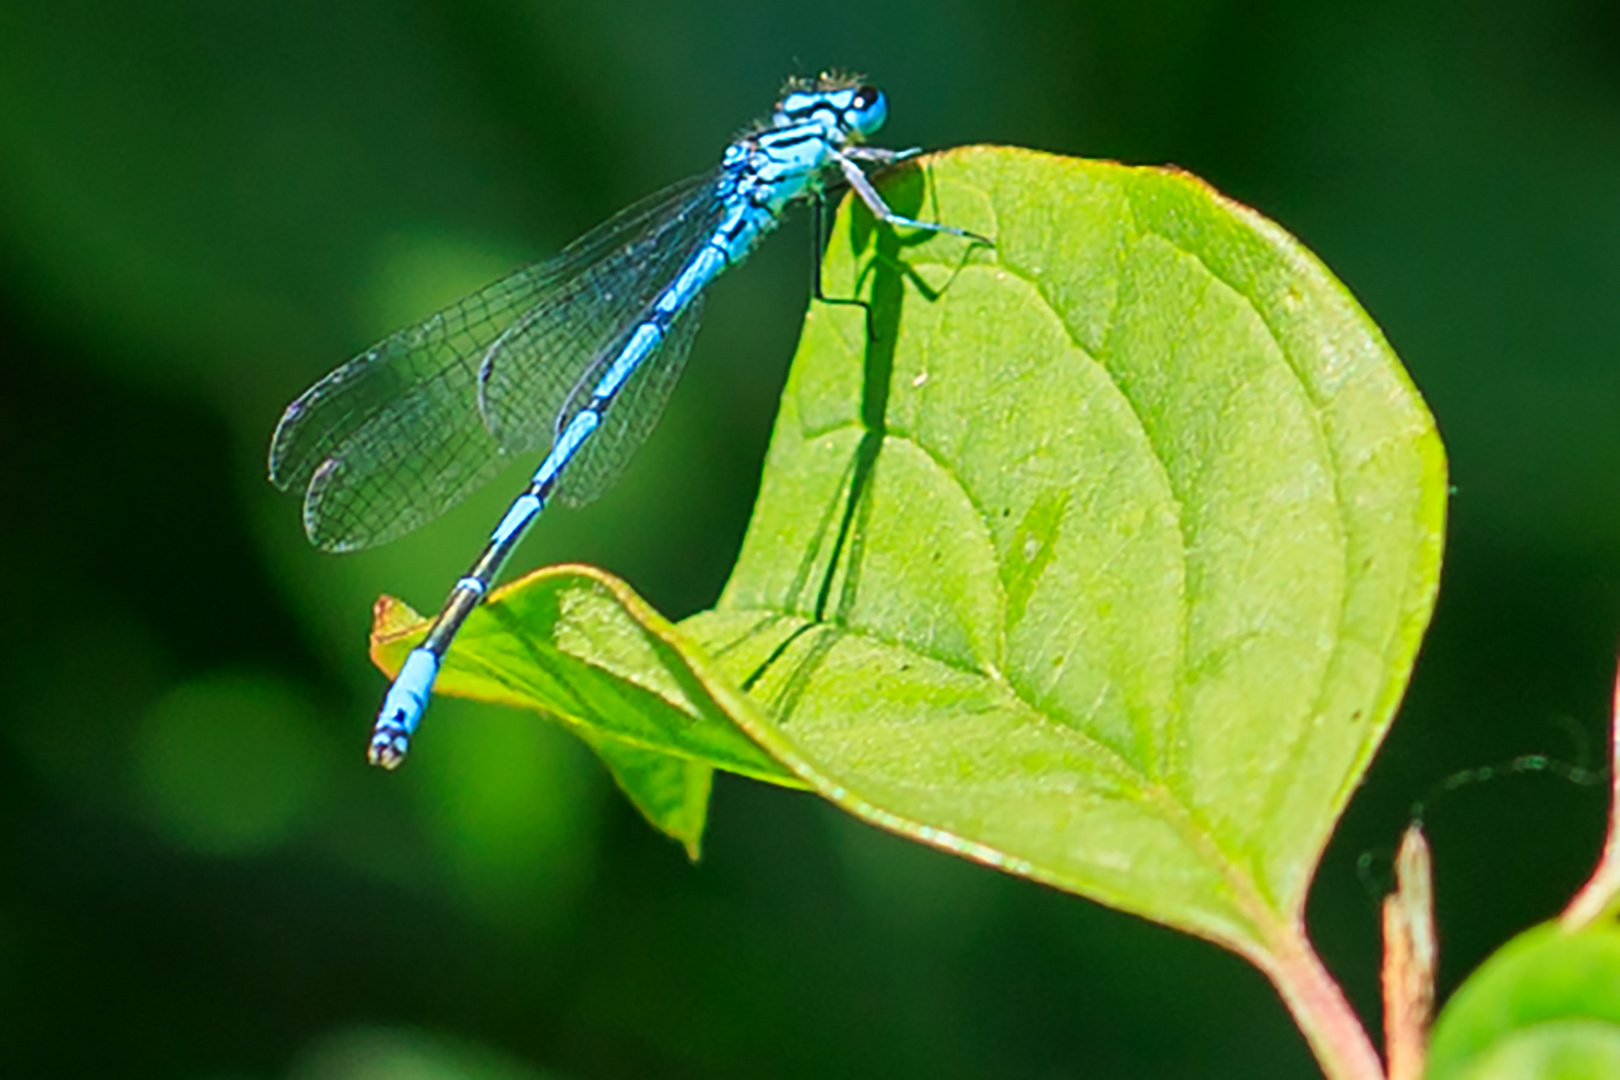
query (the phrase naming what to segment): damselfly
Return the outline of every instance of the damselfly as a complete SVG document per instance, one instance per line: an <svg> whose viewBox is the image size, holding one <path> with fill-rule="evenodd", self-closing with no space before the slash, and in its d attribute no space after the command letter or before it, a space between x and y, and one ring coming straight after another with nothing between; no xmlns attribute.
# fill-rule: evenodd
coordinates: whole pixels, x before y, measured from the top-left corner
<svg viewBox="0 0 1620 1080"><path fill-rule="evenodd" d="M863 170L862 163L887 164L912 154L860 145L886 118L886 97L857 78L826 76L789 84L769 120L728 145L717 168L642 200L581 237L550 260L527 267L372 347L319 381L286 409L272 440L269 477L282 490L302 490L304 527L314 545L332 551L355 550L392 540L444 512L492 477L516 454L550 448L542 463L494 530L482 553L454 587L423 642L409 655L383 702L368 749L371 762L391 769L402 760L428 701L442 659L465 618L480 602L534 519L553 497L577 506L603 492L650 433L681 371L695 334L705 287L724 270L743 261L795 200L819 200L828 177L845 182L879 219L893 226L975 237L959 228L913 220L891 212Z"/></svg>

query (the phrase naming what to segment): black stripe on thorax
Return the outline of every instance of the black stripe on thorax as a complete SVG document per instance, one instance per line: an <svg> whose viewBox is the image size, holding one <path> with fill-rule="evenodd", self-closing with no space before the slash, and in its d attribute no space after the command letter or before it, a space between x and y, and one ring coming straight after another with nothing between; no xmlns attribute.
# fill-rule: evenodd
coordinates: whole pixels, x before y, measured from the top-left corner
<svg viewBox="0 0 1620 1080"><path fill-rule="evenodd" d="M808 141L826 141L825 135L819 125L804 125L794 127L777 129L760 135L759 142L762 147L793 147Z"/></svg>

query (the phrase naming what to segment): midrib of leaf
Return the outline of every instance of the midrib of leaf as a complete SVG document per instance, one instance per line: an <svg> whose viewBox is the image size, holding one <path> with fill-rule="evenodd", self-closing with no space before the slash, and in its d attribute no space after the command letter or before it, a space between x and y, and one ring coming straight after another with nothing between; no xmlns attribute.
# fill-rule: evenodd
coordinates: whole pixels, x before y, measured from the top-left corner
<svg viewBox="0 0 1620 1080"><path fill-rule="evenodd" d="M1243 300L1268 335L1304 399L1311 405L1308 414L1315 427L1319 450L1333 466L1328 471L1338 523L1338 541L1345 577L1339 595L1334 646L1318 676L1312 712L1322 716L1332 676L1357 634L1349 617L1355 563L1366 549L1366 542L1347 516L1344 480L1351 473L1354 445L1347 461L1346 450L1328 433L1325 415L1335 402L1318 394L1315 383L1301 372L1298 357L1286 344L1266 305L1260 304L1236 281L1228 277L1199 252L1177 242L1168 232L1143 228L1135 199L1130 204L1139 232L1156 235L1187 256L1196 260L1213 281L1218 281ZM1290 782L1310 748L1308 728L1300 725L1291 732L1287 766L1277 770L1268 788L1263 817L1275 819L1287 798ZM1342 806L1377 747L1377 740L1364 740L1353 764L1344 771L1333 801ZM1390 621L1381 641L1364 643L1374 655L1385 659L1410 625L1410 618ZM1214 192L1216 198L1249 220L1250 225L1260 232L1280 232L1277 226ZM1383 341L1378 329L1358 308L1353 314L1372 338ZM1399 696L1402 683L1386 684L1379 705ZM1310 256L1291 247L1284 247L1295 261L1311 263ZM1434 510L1432 503L1417 503L1418 515ZM1443 484L1434 492L1440 500L1443 514ZM1396 376L1404 381L1404 373L1397 367ZM1299 296L1290 285L1290 296ZM1320 840L1313 845L1320 854Z"/></svg>
<svg viewBox="0 0 1620 1080"><path fill-rule="evenodd" d="M1135 200L1129 204L1138 238L1147 235L1157 236L1183 255L1195 260L1209 277L1199 301L1201 307L1207 301L1208 289L1218 282L1244 301L1249 310L1264 327L1303 397L1312 406L1308 413L1315 427L1318 449L1335 465L1328 473L1334 492L1333 504L1338 514L1338 538L1347 580L1351 571L1351 529L1345 515L1340 456L1323 425L1323 403L1300 373L1295 360L1285 345L1265 310L1235 283L1222 275L1199 253L1180 244L1170 234L1143 226ZM1279 771L1269 786L1264 817L1274 816L1285 795L1289 779L1304 753L1306 728L1294 729L1288 756L1292 766ZM1320 671L1314 703L1315 711L1321 711L1334 659L1331 655ZM1337 624L1340 631L1334 638L1342 639L1349 622L1346 616L1350 590L1341 588ZM1177 341L1181 345L1197 313L1189 311ZM1381 656L1387 651L1388 639L1378 651ZM1129 399L1129 392L1121 385L1121 392ZM1183 551L1190 550L1190 545L1184 543Z"/></svg>
<svg viewBox="0 0 1620 1080"><path fill-rule="evenodd" d="M1199 812L1194 799L1177 782L1173 767L1158 776L1143 770L1079 728L1049 715L996 670L994 680L1034 716L1056 723L1082 737L1097 754L1112 761L1115 776L1132 780L1140 802L1157 807L1166 820L1174 822L1190 850L1200 853L1221 873L1263 937L1272 937L1281 914L1275 900L1246 867L1248 863L1221 841L1220 834ZM1207 306L1209 290L1218 282L1239 298L1267 330L1275 349L1303 396L1313 406L1308 414L1314 423L1319 451L1338 462L1322 427L1320 403L1313 397L1264 312L1238 287L1215 272L1199 254L1176 243L1169 235L1142 226L1134 202L1130 203L1136 229L1131 244L1154 235L1199 264L1208 276L1197 302L1183 313L1171 349L1178 352L1186 343L1199 314ZM1002 270L1026 283L1046 301L1048 311L1065 329L1072 345L1105 371L1130 409L1145 440L1158 451L1163 449L1127 381L1113 376L1107 348L1089 348L1039 280L1013 265L999 264ZM947 461L903 428L891 425L884 430L891 437L905 437L957 483L967 501L986 519L987 511ZM1192 603L1187 596L1186 553L1197 550L1197 538L1188 535L1185 515L1177 515L1182 538L1182 657L1193 655L1188 641ZM1185 719L1179 693L1161 752L1172 752ZM1333 469L1334 504L1338 512L1340 548L1349 552L1338 469ZM1186 504L1161 451L1154 453L1167 487L1175 493L1178 507ZM1121 299L1116 293L1102 341L1109 339ZM1183 687L1205 668L1187 666L1178 684ZM1332 660L1322 665L1316 698L1319 703ZM1296 728L1291 756L1297 757L1304 731ZM1343 630L1345 590L1341 590L1338 626ZM1152 745L1160 742L1149 729L1145 741ZM916 646L895 641L885 643L914 650ZM1285 773L1273 782L1273 788L1287 779ZM1218 656L1204 658L1205 665L1218 661ZM1279 796L1268 797L1268 806L1274 805ZM1006 644L1003 619L1002 647ZM1129 262L1122 251L1121 264Z"/></svg>
<svg viewBox="0 0 1620 1080"><path fill-rule="evenodd" d="M1324 403L1298 369L1296 358L1288 348L1265 310L1241 285L1222 274L1201 253L1178 242L1172 234L1144 225L1136 197L1127 200L1134 228L1133 245L1149 235L1161 239L1175 251L1197 263L1207 277L1196 305L1187 308L1177 332L1174 349L1183 348L1200 312L1208 305L1210 290L1218 283L1239 299L1264 329L1274 347L1274 354L1292 377L1292 383L1310 407L1305 414L1313 425L1317 452L1332 464L1326 473L1333 490L1333 506L1338 518L1336 538L1348 582L1351 570L1354 531L1346 517L1341 454L1325 429L1323 418ZM1269 786L1263 818L1273 817L1284 798L1290 779L1306 748L1308 729L1300 725L1288 733L1290 766L1277 771ZM1349 626L1347 610L1351 590L1340 587L1334 648L1318 671L1312 711L1320 714L1334 664ZM1223 859L1235 867L1240 860L1220 843L1217 832L1195 812L1191 798L1172 783L1169 788L1178 807L1203 826L1188 833L1190 841L1200 833ZM1148 440L1157 450L1160 446L1125 380L1115 379L1115 384L1131 406ZM1186 666L1182 687L1194 680L1199 672L1219 663L1219 653L1204 657L1199 664ZM1052 304L1038 280L1030 283L1047 298L1054 314L1068 329L1077 348L1086 350L1058 304ZM1183 656L1193 656L1189 643L1191 603L1183 592ZM1276 897L1268 895L1253 875L1243 875L1257 895L1267 895L1267 910L1275 910ZM1186 534L1186 517L1180 516L1183 555L1196 549L1196 539ZM1398 632L1399 626L1393 623L1389 634L1376 651L1385 656L1389 642ZM1173 725L1179 728L1186 720L1179 695ZM1108 328L1111 332L1120 297L1116 294ZM1106 350L1095 357L1108 369ZM1185 505L1184 493L1178 491L1178 503ZM1223 652L1239 642L1230 642L1222 648ZM1164 454L1156 455L1162 466ZM1122 254L1121 265L1129 262ZM1167 479L1174 474L1166 468Z"/></svg>
<svg viewBox="0 0 1620 1080"><path fill-rule="evenodd" d="M1267 332L1278 357L1310 407L1307 413L1315 429L1317 451L1336 466L1328 470L1338 522L1337 540L1348 575L1350 542L1337 454L1322 425L1322 408L1263 309L1236 284L1219 274L1202 255L1176 242L1171 235L1144 226L1134 197L1127 200L1134 229L1131 245L1139 244L1144 237L1155 236L1198 264L1207 276L1197 301L1184 312L1171 349L1177 353L1185 347L1199 314L1208 307L1210 290L1218 283L1238 297ZM1191 795L1176 783L1174 768L1168 770L1161 789L1144 776L1144 792L1162 790L1168 798L1150 800L1177 823L1189 846L1215 864L1264 939L1274 939L1282 916L1277 897L1264 888L1248 862L1220 841L1220 833L1198 811ZM1193 601L1188 597L1187 553L1197 550L1197 538L1188 535L1186 514L1180 513L1177 521L1182 537L1182 654L1185 664L1178 691L1221 661L1219 656L1239 643L1227 642L1218 653L1203 656L1196 666L1186 660L1195 654L1190 641ZM1167 485L1176 495L1178 506L1185 507L1186 501L1165 461L1162 447L1127 381L1116 377L1113 382L1130 407L1146 440L1153 446ZM1079 337L1060 306L1054 303L1039 281L1010 266L1009 271L1027 281L1047 302L1050 311L1068 331L1072 343L1112 374L1106 347L1093 353ZM1284 768L1273 779L1265 802L1267 819L1274 814L1293 770ZM1173 752L1187 718L1178 692L1165 749ZM1332 666L1332 656L1319 669L1314 704L1319 710ZM1298 726L1292 733L1288 757L1297 764L1307 729ZM1110 340L1121 301L1116 292L1102 342ZM1337 626L1343 635L1348 589L1340 588ZM1126 251L1120 252L1120 267L1130 264Z"/></svg>

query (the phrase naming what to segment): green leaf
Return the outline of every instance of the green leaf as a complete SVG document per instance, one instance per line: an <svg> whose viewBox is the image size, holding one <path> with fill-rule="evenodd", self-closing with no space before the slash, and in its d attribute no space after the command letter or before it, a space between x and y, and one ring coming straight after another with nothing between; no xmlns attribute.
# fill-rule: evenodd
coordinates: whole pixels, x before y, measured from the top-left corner
<svg viewBox="0 0 1620 1080"><path fill-rule="evenodd" d="M755 517L719 609L685 625L764 706L779 739L770 748L842 806L888 827L1253 952L1299 914L1322 845L1392 718L1433 603L1444 526L1445 458L1430 417L1383 337L1339 282L1283 230L1186 174L1001 149L968 149L938 158L884 189L900 208L992 236L993 250L948 237L877 230L862 207L844 218L826 260L825 292L868 303L813 308L784 394Z"/></svg>
<svg viewBox="0 0 1620 1080"><path fill-rule="evenodd" d="M1284 231L1185 174L981 147L892 172L883 190L899 211L972 229L996 244L876 226L863 207L843 208L825 264L825 294L863 302L812 305L779 414L754 520L720 606L672 630L611 579L573 567L499 591L451 651L442 689L487 697L532 706L618 743L782 782L790 774L861 817L926 841L1215 939L1278 969L1322 846L1394 714L1433 603L1443 530L1445 459L1430 417L1385 341L1342 286ZM589 668L590 701L557 693L574 679ZM749 759L738 729L770 753ZM558 600L582 588L590 603Z"/></svg>
<svg viewBox="0 0 1620 1080"><path fill-rule="evenodd" d="M1451 998L1438 1020L1430 1050L1427 1078L1437 1080L1601 1080L1620 1075L1620 928L1608 924L1571 934L1554 925L1539 926L1519 936L1486 961Z"/></svg>
<svg viewBox="0 0 1620 1080"><path fill-rule="evenodd" d="M713 767L778 784L803 785L749 739L727 714L749 710L743 697L699 660L692 644L619 580L591 567L559 566L538 571L497 591L467 619L437 681L438 693L536 710L570 727L594 749L621 787L653 825L682 843L694 859L698 855ZM384 597L373 612L372 653L375 663L392 677L429 624L402 602ZM417 739L432 741L430 725Z"/></svg>
<svg viewBox="0 0 1620 1080"><path fill-rule="evenodd" d="M699 761L644 749L576 729L585 739L612 774L619 787L652 825L683 844L690 859L697 861L701 851L701 840L706 821L708 800L712 785L713 767Z"/></svg>

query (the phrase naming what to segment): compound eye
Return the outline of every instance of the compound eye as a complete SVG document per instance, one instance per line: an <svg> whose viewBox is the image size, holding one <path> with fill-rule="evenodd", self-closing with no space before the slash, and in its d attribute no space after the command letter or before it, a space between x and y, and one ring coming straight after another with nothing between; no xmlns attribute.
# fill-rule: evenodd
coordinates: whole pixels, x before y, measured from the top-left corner
<svg viewBox="0 0 1620 1080"><path fill-rule="evenodd" d="M855 89L849 100L850 104L844 115L843 123L852 136L861 137L869 136L883 125L887 111L886 101L882 92L875 87L863 85Z"/></svg>

